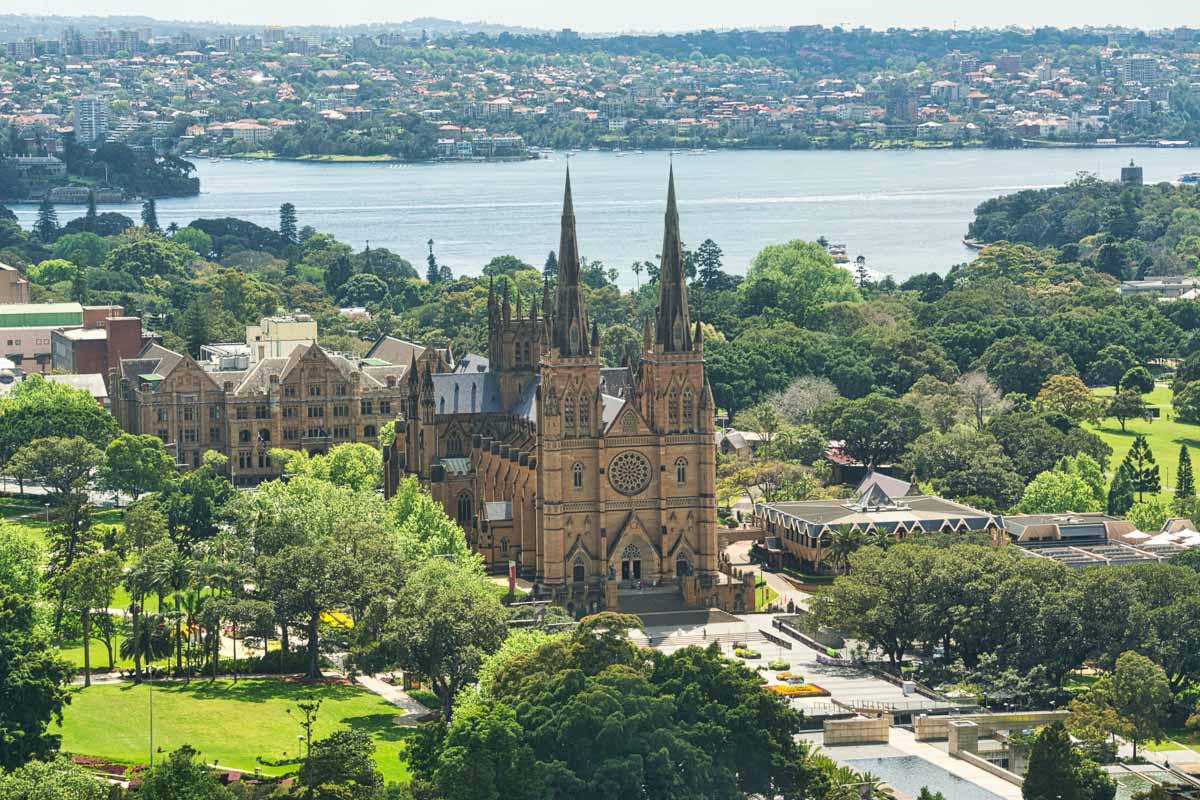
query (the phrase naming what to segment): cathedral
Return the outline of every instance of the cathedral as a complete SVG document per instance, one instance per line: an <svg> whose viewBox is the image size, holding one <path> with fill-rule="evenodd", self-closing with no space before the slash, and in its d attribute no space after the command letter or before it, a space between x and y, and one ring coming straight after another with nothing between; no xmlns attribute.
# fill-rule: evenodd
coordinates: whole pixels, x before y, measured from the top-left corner
<svg viewBox="0 0 1200 800"><path fill-rule="evenodd" d="M541 304L513 305L507 292L488 295L488 356L467 355L446 373L411 363L404 414L397 422L395 442L385 452L385 489L390 496L405 476L416 475L465 530L469 541L493 572L515 570L534 584L536 596L549 597L576 612L618 608L635 593L665 595L682 607L717 606L736 611L753 602L753 589L719 571L715 486L714 403L705 372L702 330L690 320L673 175L669 178L655 320L646 319L638 369L602 367L599 329L590 320L581 283L579 249L568 169L562 211L557 277L552 294L547 282Z"/></svg>

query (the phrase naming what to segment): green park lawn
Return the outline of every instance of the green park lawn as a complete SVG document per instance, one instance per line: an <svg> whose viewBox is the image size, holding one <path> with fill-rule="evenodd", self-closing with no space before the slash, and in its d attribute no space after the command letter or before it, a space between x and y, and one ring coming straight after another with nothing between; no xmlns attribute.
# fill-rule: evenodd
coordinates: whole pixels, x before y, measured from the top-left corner
<svg viewBox="0 0 1200 800"><path fill-rule="evenodd" d="M247 771L261 768L264 774L278 775L294 770L296 765L270 766L259 764L258 756L273 762L295 758L302 717L295 704L316 695L322 701L312 736L317 740L345 727L365 731L376 742L376 761L387 781L406 782L410 774L402 753L413 730L392 723L399 709L368 691L345 685L307 685L276 679L247 679L235 683L227 680L153 685L155 758L187 744L199 750L204 761ZM149 756L149 685L108 685L77 689L64 712L62 749L68 753L104 758L127 764L147 763Z"/></svg>
<svg viewBox="0 0 1200 800"><path fill-rule="evenodd" d="M1159 417L1148 422L1144 420L1128 420L1124 433L1116 419L1106 418L1098 425L1091 425L1091 429L1113 448L1113 455L1108 465L1111 474L1124 458L1137 435L1144 435L1160 468L1161 481L1164 487L1174 488L1180 445L1186 444L1192 452L1193 464L1200 458L1200 426L1177 422L1171 400L1173 395L1169 386L1157 384L1152 392L1144 397L1148 404L1159 409ZM1104 387L1096 390L1098 396L1112 396L1113 387ZM1164 491L1164 497L1170 498L1172 492Z"/></svg>

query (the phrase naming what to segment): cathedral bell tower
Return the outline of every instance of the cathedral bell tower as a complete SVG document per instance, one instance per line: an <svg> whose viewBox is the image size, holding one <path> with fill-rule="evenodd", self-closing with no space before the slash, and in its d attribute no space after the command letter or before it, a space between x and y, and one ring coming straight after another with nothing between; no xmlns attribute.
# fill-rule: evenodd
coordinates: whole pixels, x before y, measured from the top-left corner
<svg viewBox="0 0 1200 800"><path fill-rule="evenodd" d="M549 587L565 587L568 577L565 572L564 555L568 549L581 543L594 552L598 546L600 487L600 450L603 427L600 385L600 343L598 329L589 323L580 276L580 261L569 169L565 183L558 258L558 270L554 312L545 326L549 339L548 347L541 357L538 412L538 479L544 529L543 547L538 554L538 573Z"/></svg>

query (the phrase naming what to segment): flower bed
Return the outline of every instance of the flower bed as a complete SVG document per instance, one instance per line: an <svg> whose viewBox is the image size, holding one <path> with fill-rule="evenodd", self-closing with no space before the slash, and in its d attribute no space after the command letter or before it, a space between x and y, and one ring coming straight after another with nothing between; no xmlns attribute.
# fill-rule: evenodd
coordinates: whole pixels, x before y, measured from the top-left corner
<svg viewBox="0 0 1200 800"><path fill-rule="evenodd" d="M747 659L757 659L761 657L761 652L747 648L735 648L735 654L738 658Z"/></svg>
<svg viewBox="0 0 1200 800"><path fill-rule="evenodd" d="M788 698L801 697L826 697L830 695L829 691L815 684L807 683L802 685L788 684L783 684L769 685L765 687L768 691L771 691Z"/></svg>

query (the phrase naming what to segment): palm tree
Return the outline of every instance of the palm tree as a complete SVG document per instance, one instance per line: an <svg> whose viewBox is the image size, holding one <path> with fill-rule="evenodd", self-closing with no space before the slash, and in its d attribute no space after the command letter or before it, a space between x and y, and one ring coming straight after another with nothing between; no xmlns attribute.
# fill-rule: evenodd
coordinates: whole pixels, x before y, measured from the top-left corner
<svg viewBox="0 0 1200 800"><path fill-rule="evenodd" d="M640 291L640 275L644 268L642 262L638 261L634 261L631 266L631 269L635 275L638 290Z"/></svg>
<svg viewBox="0 0 1200 800"><path fill-rule="evenodd" d="M191 586L194 573L194 564L190 557L176 549L170 556L155 564L155 583L170 592L172 599L170 617L174 624L174 632L176 656L176 673L182 672L182 629L185 616L182 607L182 598Z"/></svg>
<svg viewBox="0 0 1200 800"><path fill-rule="evenodd" d="M120 656L124 659L133 659L138 666L143 660L148 664L165 657L169 657L171 650L171 643L164 620L160 615L143 614L139 625L131 629L128 636L122 640L120 647ZM140 680L140 665L139 667L138 680Z"/></svg>
<svg viewBox="0 0 1200 800"><path fill-rule="evenodd" d="M833 530L830 542L828 559L837 571L844 572L849 570L849 557L864 544L865 536L859 529L850 525L839 525Z"/></svg>
<svg viewBox="0 0 1200 800"><path fill-rule="evenodd" d="M881 529L876 529L866 534L864 538L864 544L886 550L897 541L893 534Z"/></svg>

